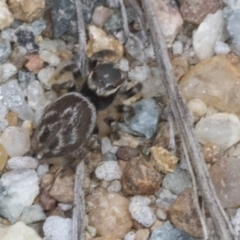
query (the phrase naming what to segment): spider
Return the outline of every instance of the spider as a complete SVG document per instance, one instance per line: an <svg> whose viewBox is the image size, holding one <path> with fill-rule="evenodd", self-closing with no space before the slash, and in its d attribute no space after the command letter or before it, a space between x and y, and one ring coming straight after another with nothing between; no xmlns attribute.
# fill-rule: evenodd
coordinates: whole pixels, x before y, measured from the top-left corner
<svg viewBox="0 0 240 240"><path fill-rule="evenodd" d="M40 160L47 160L46 163L54 163L56 159L74 157L75 159L79 157L82 150L89 140L95 128L97 116L96 111L107 108L113 101L123 84L125 80L122 75L120 70L115 68L112 64L106 63L99 63L92 71L82 86L76 85L76 79L78 79L80 75L74 64L69 68L75 68L74 72L75 81L71 81L61 84L57 84L53 85L53 89L58 92L63 89L71 90L71 92L65 94L59 98L54 102L46 107L42 117L33 137L32 146L34 154ZM135 95L141 88L141 84L137 84L136 86L124 93L128 97Z"/></svg>

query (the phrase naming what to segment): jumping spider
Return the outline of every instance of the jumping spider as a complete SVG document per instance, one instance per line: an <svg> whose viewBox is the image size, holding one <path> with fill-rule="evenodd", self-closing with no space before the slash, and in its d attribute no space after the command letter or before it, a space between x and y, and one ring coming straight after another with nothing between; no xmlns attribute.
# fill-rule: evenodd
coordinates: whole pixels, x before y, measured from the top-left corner
<svg viewBox="0 0 240 240"><path fill-rule="evenodd" d="M52 86L54 90L59 91L63 89L67 89L73 91L63 95L50 105L46 107L38 127L35 132L32 145L34 153L38 159L48 163L54 163L61 158L67 159L72 158L78 158L81 152L83 147L87 142L91 136L96 125L96 118L97 120L96 110L101 110L109 106L117 95L125 80L122 76L121 71L115 68L112 64L104 63L99 63L92 71L87 79L79 89L79 83L77 86L73 80L62 84L56 84ZM128 97L137 94L135 93L141 89L141 84L137 84L137 85L124 93ZM75 80L79 78L79 71L75 68L74 72ZM74 68L74 64L69 68Z"/></svg>

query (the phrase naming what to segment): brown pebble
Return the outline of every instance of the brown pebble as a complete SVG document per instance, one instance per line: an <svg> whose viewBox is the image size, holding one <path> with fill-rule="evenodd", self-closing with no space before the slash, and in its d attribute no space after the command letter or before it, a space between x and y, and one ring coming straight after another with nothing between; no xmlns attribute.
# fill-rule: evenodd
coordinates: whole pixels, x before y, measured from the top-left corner
<svg viewBox="0 0 240 240"><path fill-rule="evenodd" d="M26 64L25 65L25 66L28 70L32 72L37 73L43 68L44 62L39 56L40 55L33 54L35 55L32 55L28 56L28 60Z"/></svg>
<svg viewBox="0 0 240 240"><path fill-rule="evenodd" d="M50 196L48 191L45 189L43 189L40 194L40 203L44 211L45 210L51 210L55 208L56 204L56 200Z"/></svg>
<svg viewBox="0 0 240 240"><path fill-rule="evenodd" d="M119 159L127 161L134 157L136 157L139 153L137 149L135 148L128 147L126 146L122 146L124 147L120 147L117 152L117 158L119 158Z"/></svg>
<svg viewBox="0 0 240 240"><path fill-rule="evenodd" d="M5 117L8 122L8 126L17 126L18 120L18 115L15 113L11 111L9 111L6 116L7 117Z"/></svg>

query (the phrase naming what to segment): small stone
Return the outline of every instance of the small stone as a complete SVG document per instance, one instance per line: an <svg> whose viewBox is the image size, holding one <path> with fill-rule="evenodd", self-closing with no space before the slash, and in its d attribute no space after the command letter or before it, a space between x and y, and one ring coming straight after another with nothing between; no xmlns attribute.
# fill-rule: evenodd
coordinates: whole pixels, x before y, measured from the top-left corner
<svg viewBox="0 0 240 240"><path fill-rule="evenodd" d="M178 167L175 168L174 172L166 174L164 178L163 179L162 186L167 189L168 189L173 193L177 195L178 195L186 189L192 187L190 176L189 176L187 171L182 169Z"/></svg>
<svg viewBox="0 0 240 240"><path fill-rule="evenodd" d="M3 174L0 181L2 189L5 190L0 192L0 214L6 218L12 223L16 221L23 211L24 207L31 206L34 200L39 193L39 178L34 170L13 170Z"/></svg>
<svg viewBox="0 0 240 240"><path fill-rule="evenodd" d="M97 167L100 163L102 159L102 155L99 153L94 152L91 152L87 153L83 160L87 167L89 173L93 173Z"/></svg>
<svg viewBox="0 0 240 240"><path fill-rule="evenodd" d="M131 214L132 218L146 227L150 227L154 222L156 219L156 218L151 209L148 205L152 202L151 201L148 197L139 196L135 196L130 199L129 211Z"/></svg>
<svg viewBox="0 0 240 240"><path fill-rule="evenodd" d="M88 57L94 57L99 60L101 59L102 61L116 63L122 58L123 54L123 47L121 43L111 35L107 35L103 30L92 25L91 24L88 28L89 40L87 44L87 47L86 52ZM101 54L97 55L100 52L104 52L108 53L101 57Z"/></svg>
<svg viewBox="0 0 240 240"><path fill-rule="evenodd" d="M207 143L202 146L202 150L204 157L205 161L208 163L213 164L219 160L223 155L223 149L222 151L219 147L212 143Z"/></svg>
<svg viewBox="0 0 240 240"><path fill-rule="evenodd" d="M91 236L91 237L95 237L97 233L97 232L96 228L93 227L88 225L86 229Z"/></svg>
<svg viewBox="0 0 240 240"><path fill-rule="evenodd" d="M26 56L27 50L25 48L18 45L14 46L14 47L10 57L10 62L13 64L18 68L16 69L21 69L26 62L27 60Z"/></svg>
<svg viewBox="0 0 240 240"><path fill-rule="evenodd" d="M183 52L183 43L180 41L175 41L173 44L172 48L173 54L174 55L181 55Z"/></svg>
<svg viewBox="0 0 240 240"><path fill-rule="evenodd" d="M111 182L107 188L108 192L119 192L120 191L122 187L121 186L121 182L119 180L115 180Z"/></svg>
<svg viewBox="0 0 240 240"><path fill-rule="evenodd" d="M5 129L1 137L1 140L2 144L6 150L7 154L11 157L20 156L22 156L30 150L30 138L28 130L25 129L20 127L9 127Z"/></svg>
<svg viewBox="0 0 240 240"><path fill-rule="evenodd" d="M102 160L105 161L117 161L117 158L115 154L108 152L109 153L105 153L102 157Z"/></svg>
<svg viewBox="0 0 240 240"><path fill-rule="evenodd" d="M31 72L21 71L22 70L18 71L18 82L22 90L25 90L29 84L30 83L33 81L35 81L35 77L34 73Z"/></svg>
<svg viewBox="0 0 240 240"><path fill-rule="evenodd" d="M218 55L222 54L226 54L230 52L231 50L229 46L227 46L229 45L225 43L220 41L216 41L214 47L214 52Z"/></svg>
<svg viewBox="0 0 240 240"><path fill-rule="evenodd" d="M103 6L99 6L97 7L96 7L93 13L92 18L92 23L96 26L100 28L102 28L105 23L109 17L113 14L113 10L109 8L107 8Z"/></svg>
<svg viewBox="0 0 240 240"><path fill-rule="evenodd" d="M118 165L118 162L114 161L105 161L98 166L95 171L96 176L98 179L102 179L107 181L111 181L116 179L120 179L122 174L122 173Z"/></svg>
<svg viewBox="0 0 240 240"><path fill-rule="evenodd" d="M216 13L208 15L199 26L196 32L194 33L193 38L193 47L196 53L197 57L201 60L211 57L214 53L214 46L216 42L216 41L220 40L221 41L225 41L228 37L228 36L224 22L223 14L222 10L218 10Z"/></svg>
<svg viewBox="0 0 240 240"><path fill-rule="evenodd" d="M226 112L240 114L240 103L239 92L240 88L239 84L240 80L240 66L240 58L231 54L225 55L219 55L202 61L195 66L190 69L187 74L182 77L180 83L180 88L184 97L188 101L193 98L197 98L203 101L206 105L214 107L221 111Z"/></svg>
<svg viewBox="0 0 240 240"><path fill-rule="evenodd" d="M38 19L31 23L31 27L32 31L36 37L42 33L42 32L46 27L46 21L41 18L39 19Z"/></svg>
<svg viewBox="0 0 240 240"><path fill-rule="evenodd" d="M11 46L9 41L5 40L0 40L0 63L3 63L7 61L11 53Z"/></svg>
<svg viewBox="0 0 240 240"><path fill-rule="evenodd" d="M204 103L204 102L199 99L195 98L193 99L192 99L188 102L187 107L188 105L188 108L193 115L193 116L197 117L201 117L206 114L207 110L207 106Z"/></svg>
<svg viewBox="0 0 240 240"><path fill-rule="evenodd" d="M210 171L210 175L218 197L221 203L224 208L235 208L240 206L239 199L240 187L238 183L239 183L240 179L239 180L240 163L240 159L236 158L226 158L226 157L219 160L211 167Z"/></svg>
<svg viewBox="0 0 240 240"><path fill-rule="evenodd" d="M53 198L62 203L72 203L74 198L74 180L72 176L66 176L62 178L59 175L55 180L51 188L49 193Z"/></svg>
<svg viewBox="0 0 240 240"><path fill-rule="evenodd" d="M41 177L41 187L44 188L49 189L54 181L54 175L50 173L47 173L42 176Z"/></svg>
<svg viewBox="0 0 240 240"><path fill-rule="evenodd" d="M64 218L57 216L49 216L44 223L43 227L44 237L45 235L46 239L53 240L71 240L72 238L72 227L71 229L72 224L72 220L68 218Z"/></svg>
<svg viewBox="0 0 240 240"><path fill-rule="evenodd" d="M26 224L34 223L37 222L42 221L46 219L46 215L44 214L43 210L40 205L36 204L35 204L31 206L29 206L24 208L23 211L21 218L21 222L22 221Z"/></svg>
<svg viewBox="0 0 240 240"><path fill-rule="evenodd" d="M197 210L193 201L193 195L192 190L188 189L182 193L178 196L177 200L170 206L170 208L169 212L171 221L177 229L178 228L182 229L190 235L196 238L201 238L203 235L201 223L198 215Z"/></svg>
<svg viewBox="0 0 240 240"><path fill-rule="evenodd" d="M125 236L124 239L125 240L135 240L135 235L137 234L133 231L128 232Z"/></svg>
<svg viewBox="0 0 240 240"><path fill-rule="evenodd" d="M120 132L119 135L120 133L120 139L118 140L113 141L113 145L121 147L122 146L128 146L132 148L136 148L138 147L140 143L139 139L136 138L129 134Z"/></svg>
<svg viewBox="0 0 240 240"><path fill-rule="evenodd" d="M62 211L68 211L72 209L73 207L73 205L71 204L67 204L59 203L58 206Z"/></svg>
<svg viewBox="0 0 240 240"><path fill-rule="evenodd" d="M45 6L45 2L44 0L30 1L30 2L27 0L10 0L9 3L9 8L10 10L13 14L15 19L21 20L27 22L32 22L32 21L41 17L43 13Z"/></svg>
<svg viewBox="0 0 240 240"><path fill-rule="evenodd" d="M5 63L4 65L3 63L1 67L2 71L2 76L0 78L2 82L6 82L7 81L17 73L17 69L16 66L11 63Z"/></svg>
<svg viewBox="0 0 240 240"><path fill-rule="evenodd" d="M154 2L154 6L153 7L154 9L158 9L158 13L156 16L158 20L161 25L162 30L166 43L168 47L171 47L174 40L176 36L180 31L182 27L183 23L183 20L181 15L178 10L176 3L171 1L172 0L166 0L162 1L158 1Z"/></svg>
<svg viewBox="0 0 240 240"><path fill-rule="evenodd" d="M0 130L1 132L5 130L7 128L8 124L7 120L4 118L0 118Z"/></svg>
<svg viewBox="0 0 240 240"><path fill-rule="evenodd" d="M15 40L15 35L14 31L16 31L12 28L8 28L4 30L2 30L0 34L1 34L1 38L4 40L11 41L9 42L14 42Z"/></svg>
<svg viewBox="0 0 240 240"><path fill-rule="evenodd" d="M176 156L173 155L165 149L161 147L159 147L155 146L151 148L151 163L157 171L159 171L165 173L173 172L179 160Z"/></svg>
<svg viewBox="0 0 240 240"><path fill-rule="evenodd" d="M125 194L132 195L138 195L136 194L147 195L151 194L154 192L159 188L162 181L162 178L160 174L149 164L144 160L138 157L136 157L129 161L123 171L122 177L121 180L122 187Z"/></svg>
<svg viewBox="0 0 240 240"><path fill-rule="evenodd" d="M2 147L4 146L0 144L0 172L4 170L2 169L4 169L7 162L8 156L6 151L4 147Z"/></svg>
<svg viewBox="0 0 240 240"><path fill-rule="evenodd" d="M31 240L42 240L42 238L37 234L33 228L26 225L22 222L18 222L13 225L6 227L0 227L0 232L1 240L12 240L16 239L16 235L18 239Z"/></svg>
<svg viewBox="0 0 240 240"><path fill-rule="evenodd" d="M39 57L45 62L46 62L51 66L58 66L61 60L60 59L57 55L57 54L54 53L47 50L42 50L40 53Z"/></svg>
<svg viewBox="0 0 240 240"><path fill-rule="evenodd" d="M150 233L148 229L141 229L136 231L135 239L133 240L148 240L149 238Z"/></svg>
<svg viewBox="0 0 240 240"><path fill-rule="evenodd" d="M223 113L218 113L209 117L203 118L196 124L195 129L195 133L198 140L200 142L203 144L209 143L210 142L214 144L220 148L224 150L232 146L239 141L240 141L240 124L239 120L237 116L233 114Z"/></svg>
<svg viewBox="0 0 240 240"><path fill-rule="evenodd" d="M221 9L223 5L221 0L204 0L200 2L197 0L186 0L182 2L184 3L182 5L181 3L180 11L184 20L188 22L193 23L199 25L207 15L211 13L215 13L217 10Z"/></svg>
<svg viewBox="0 0 240 240"><path fill-rule="evenodd" d="M149 68L146 66L136 66L135 68L131 69L130 70L128 73L128 78L133 81L139 82L143 82L147 79L149 72Z"/></svg>
<svg viewBox="0 0 240 240"><path fill-rule="evenodd" d="M130 36L129 37L124 47L127 53L128 54L135 59L143 63L145 59L144 58L143 50L143 46L142 42L137 39L138 38L134 38ZM134 75L133 73L132 75Z"/></svg>
<svg viewBox="0 0 240 240"><path fill-rule="evenodd" d="M162 226L157 228L153 231L149 240L171 240L177 240L181 239L188 240L197 240L188 235L187 233L180 229L175 228L168 222L167 222Z"/></svg>
<svg viewBox="0 0 240 240"><path fill-rule="evenodd" d="M1 1L0 4L0 29L1 31L6 28L10 27L10 26L12 23L14 19L12 14L9 10L7 4L6 5L5 1Z"/></svg>
<svg viewBox="0 0 240 240"><path fill-rule="evenodd" d="M185 56L181 55L182 56L176 56L171 59L171 61L175 77L178 82L182 76L186 73L187 73L190 67L189 64L188 60Z"/></svg>
<svg viewBox="0 0 240 240"><path fill-rule="evenodd" d="M48 191L45 189L44 188L41 192L39 197L41 206L42 206L43 210L50 211L48 210L53 210L56 206L56 200L50 196Z"/></svg>
<svg viewBox="0 0 240 240"><path fill-rule="evenodd" d="M163 188L160 188L160 191L157 197L156 204L158 208L164 209L164 211L168 211L169 206L177 199L177 196L172 193L167 189Z"/></svg>
<svg viewBox="0 0 240 240"><path fill-rule="evenodd" d="M121 70L121 71L128 72L129 70L129 62L126 58L122 58L115 66L117 66L115 67Z"/></svg>
<svg viewBox="0 0 240 240"><path fill-rule="evenodd" d="M167 219L167 215L166 214L162 209L158 208L156 214L157 219L165 221Z"/></svg>
<svg viewBox="0 0 240 240"><path fill-rule="evenodd" d="M49 171L49 165L45 164L42 164L38 166L37 171L39 177L42 178L42 176L48 173Z"/></svg>
<svg viewBox="0 0 240 240"><path fill-rule="evenodd" d="M151 138L155 133L157 129L159 118L161 114L161 110L159 106L153 99L144 99L132 105L134 112L134 116L129 119L129 114L125 114L124 117L126 124L128 124L131 129L132 130L142 134L147 138Z"/></svg>
<svg viewBox="0 0 240 240"><path fill-rule="evenodd" d="M32 109L37 110L37 109L45 106L46 101L43 88L39 82L40 81L31 81L27 87L27 90L28 104Z"/></svg>
<svg viewBox="0 0 240 240"><path fill-rule="evenodd" d="M108 137L104 137L102 138L101 139L101 151L103 155L111 150L112 148L111 142L109 138Z"/></svg>
<svg viewBox="0 0 240 240"><path fill-rule="evenodd" d="M96 190L91 196L86 197L86 200L89 212L88 216L89 224L97 229L97 235L101 235L105 239L109 238L110 239L123 238L126 234L130 230L132 226L132 222L131 217L128 211L129 201L128 199L116 193L108 193L100 189Z"/></svg>
<svg viewBox="0 0 240 240"><path fill-rule="evenodd" d="M33 131L33 125L31 121L27 120L25 120L24 122L23 120L22 127L29 131L29 134L32 135Z"/></svg>
<svg viewBox="0 0 240 240"><path fill-rule="evenodd" d="M120 147L117 152L117 157L122 160L127 161L128 161L132 158L138 156L139 152L136 148L132 148L127 146L122 146L124 147Z"/></svg>
<svg viewBox="0 0 240 240"><path fill-rule="evenodd" d="M56 70L52 67L51 67L47 66L49 67L44 68L39 71L37 76L39 80L46 89L51 89L51 87L50 80L53 75L55 71Z"/></svg>
<svg viewBox="0 0 240 240"><path fill-rule="evenodd" d="M39 163L37 159L27 156L23 156L25 157L13 157L8 160L7 166L10 170L21 169L36 169L38 167Z"/></svg>
<svg viewBox="0 0 240 240"><path fill-rule="evenodd" d="M5 117L8 122L8 126L17 126L18 120L18 115L15 113L11 111L7 113L6 117Z"/></svg>
<svg viewBox="0 0 240 240"><path fill-rule="evenodd" d="M234 231L237 237L239 237L240 233L240 209L238 209L235 216L231 219L231 222L234 228Z"/></svg>
<svg viewBox="0 0 240 240"><path fill-rule="evenodd" d="M30 55L28 58L28 60L26 64L25 65L26 68L31 72L33 72L37 74L43 67L44 63L42 59L38 56L40 55Z"/></svg>

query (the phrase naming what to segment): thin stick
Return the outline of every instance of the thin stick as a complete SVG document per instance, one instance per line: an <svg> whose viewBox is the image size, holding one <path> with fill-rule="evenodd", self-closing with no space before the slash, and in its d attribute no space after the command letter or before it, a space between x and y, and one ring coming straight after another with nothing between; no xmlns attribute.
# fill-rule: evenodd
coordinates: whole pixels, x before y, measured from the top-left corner
<svg viewBox="0 0 240 240"><path fill-rule="evenodd" d="M74 206L72 220L72 240L84 240L85 218L85 204L84 195L85 197L84 191L82 185L84 177L84 163L85 162L81 161L76 170L75 182L74 191Z"/></svg>
<svg viewBox="0 0 240 240"><path fill-rule="evenodd" d="M225 240L235 239L231 231L232 228L229 222L223 214L224 210L221 205L219 207L217 196L213 194L211 185L212 185L210 176L198 142L193 132L191 121L188 110L179 89L173 73L170 61L167 51L166 44L161 31L161 24L158 20L159 1L151 0L142 0L144 9L147 16L148 24L149 24L152 36L156 59L158 63L161 78L165 87L166 92L168 96L169 102L183 142L185 145L195 173L197 177L198 185L203 197L203 198L210 213L215 227L218 239Z"/></svg>
<svg viewBox="0 0 240 240"><path fill-rule="evenodd" d="M78 24L79 42L79 57L77 65L81 73L81 78L82 76L83 81L85 81L88 75L88 66L86 52L86 36L84 20L82 10L82 5L81 0L75 0L76 9L77 13Z"/></svg>
<svg viewBox="0 0 240 240"><path fill-rule="evenodd" d="M169 110L167 117L168 118L169 130L169 145L168 147L171 153L175 154L176 150L175 136L174 131L174 121L173 116L171 110Z"/></svg>
<svg viewBox="0 0 240 240"><path fill-rule="evenodd" d="M124 37L125 38L124 41L126 43L128 39L129 35L129 31L128 24L127 15L125 6L123 2L123 0L118 0L119 2L119 4L121 9L121 13L123 20Z"/></svg>

